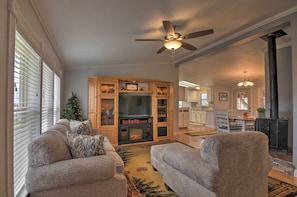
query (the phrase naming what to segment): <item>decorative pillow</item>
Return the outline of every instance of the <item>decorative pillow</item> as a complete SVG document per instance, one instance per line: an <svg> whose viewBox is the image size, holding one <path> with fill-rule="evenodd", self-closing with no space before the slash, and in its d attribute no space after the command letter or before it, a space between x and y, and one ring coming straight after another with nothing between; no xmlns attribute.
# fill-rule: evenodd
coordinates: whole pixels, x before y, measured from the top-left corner
<svg viewBox="0 0 297 197"><path fill-rule="evenodd" d="M90 133L91 135L95 135L98 134L98 129L94 128L93 128L91 120L86 120L82 123L85 123L90 129Z"/></svg>
<svg viewBox="0 0 297 197"><path fill-rule="evenodd" d="M96 135L92 136L88 135L82 135L68 131L67 134L67 139L68 145L70 148L71 153L73 158L80 158L94 156L101 155L105 155L106 153L103 147L104 136L102 135Z"/></svg>
<svg viewBox="0 0 297 197"><path fill-rule="evenodd" d="M92 130L91 125L89 122L90 121L83 121L71 120L70 123L70 129L73 133L74 132L78 134L86 135L90 135L92 134Z"/></svg>

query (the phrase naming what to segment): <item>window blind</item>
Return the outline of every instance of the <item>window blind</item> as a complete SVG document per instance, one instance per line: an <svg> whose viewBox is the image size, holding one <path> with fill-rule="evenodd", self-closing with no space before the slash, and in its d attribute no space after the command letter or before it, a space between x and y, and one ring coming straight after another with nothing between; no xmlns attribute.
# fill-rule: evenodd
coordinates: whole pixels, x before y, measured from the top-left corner
<svg viewBox="0 0 297 197"><path fill-rule="evenodd" d="M42 105L41 124L41 130L43 134L49 127L53 125L53 121L54 97L54 72L50 69L46 63L43 63L42 78Z"/></svg>
<svg viewBox="0 0 297 197"><path fill-rule="evenodd" d="M54 120L53 124L55 124L60 118L60 79L58 75L56 74L54 74Z"/></svg>
<svg viewBox="0 0 297 197"><path fill-rule="evenodd" d="M39 134L40 128L40 66L41 58L21 35L16 31L15 46L14 75L14 146L13 154L14 160L14 195L16 196L24 186L26 173L28 165L28 159L27 147L34 137Z"/></svg>

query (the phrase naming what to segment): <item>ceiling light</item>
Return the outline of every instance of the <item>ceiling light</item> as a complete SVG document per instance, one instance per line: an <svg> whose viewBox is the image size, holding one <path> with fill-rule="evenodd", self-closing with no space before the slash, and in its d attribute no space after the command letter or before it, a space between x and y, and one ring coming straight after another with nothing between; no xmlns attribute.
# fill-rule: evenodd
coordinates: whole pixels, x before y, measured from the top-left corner
<svg viewBox="0 0 297 197"><path fill-rule="evenodd" d="M199 85L197 84L185 81L179 81L179 86L190 88L193 88L200 89Z"/></svg>
<svg viewBox="0 0 297 197"><path fill-rule="evenodd" d="M236 84L238 85L236 86L243 87L247 87L255 85L254 84L251 80L247 79L246 80L246 75L247 71L242 72L244 73L244 79Z"/></svg>
<svg viewBox="0 0 297 197"><path fill-rule="evenodd" d="M180 41L176 40L168 40L170 41L165 41L164 46L165 47L170 50L175 50L181 47L182 43Z"/></svg>

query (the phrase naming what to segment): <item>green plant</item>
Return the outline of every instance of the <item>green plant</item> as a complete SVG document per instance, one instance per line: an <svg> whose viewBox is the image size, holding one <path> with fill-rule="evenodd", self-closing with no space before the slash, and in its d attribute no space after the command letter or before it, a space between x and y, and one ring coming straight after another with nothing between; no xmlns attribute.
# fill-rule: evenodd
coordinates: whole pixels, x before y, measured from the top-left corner
<svg viewBox="0 0 297 197"><path fill-rule="evenodd" d="M84 120L81 109L80 108L80 102L77 96L72 92L72 96L68 99L68 101L64 110L63 118L70 120L77 120L81 121Z"/></svg>
<svg viewBox="0 0 297 197"><path fill-rule="evenodd" d="M261 107L256 109L258 110L257 111L260 113L265 113L266 109Z"/></svg>

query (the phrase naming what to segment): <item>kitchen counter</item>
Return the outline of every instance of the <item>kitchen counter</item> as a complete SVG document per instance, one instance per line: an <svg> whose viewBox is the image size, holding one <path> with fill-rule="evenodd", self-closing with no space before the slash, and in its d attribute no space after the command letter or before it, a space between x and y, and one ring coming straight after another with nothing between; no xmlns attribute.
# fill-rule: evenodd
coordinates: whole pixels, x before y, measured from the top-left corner
<svg viewBox="0 0 297 197"><path fill-rule="evenodd" d="M216 128L216 123L215 114L215 110L206 110L206 121L205 126L211 128Z"/></svg>
<svg viewBox="0 0 297 197"><path fill-rule="evenodd" d="M187 128L189 125L189 114L190 108L188 107L183 107L179 108L179 128Z"/></svg>

